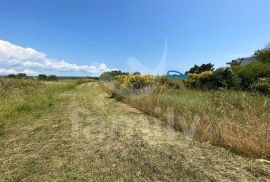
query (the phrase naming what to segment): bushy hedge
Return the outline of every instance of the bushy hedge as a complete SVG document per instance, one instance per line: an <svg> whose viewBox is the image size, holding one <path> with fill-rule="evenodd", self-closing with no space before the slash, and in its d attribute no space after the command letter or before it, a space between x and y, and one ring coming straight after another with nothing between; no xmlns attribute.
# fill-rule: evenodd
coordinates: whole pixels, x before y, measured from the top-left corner
<svg viewBox="0 0 270 182"><path fill-rule="evenodd" d="M113 71L105 72L100 75L100 80L103 81L111 81L116 80L116 77L120 75L129 75L129 73L120 71L116 70L118 71Z"/></svg>
<svg viewBox="0 0 270 182"><path fill-rule="evenodd" d="M199 74L189 74L190 78L184 81L187 87L191 88L206 89L211 89L228 88L226 89L233 88L238 88L239 86L240 81L237 75L229 68L220 68L214 71L209 71L203 72Z"/></svg>
<svg viewBox="0 0 270 182"><path fill-rule="evenodd" d="M209 63L207 64L203 64L199 66L195 64L192 68L189 68L191 69L187 72L185 73L198 74L208 71L213 71L214 69L214 64Z"/></svg>
<svg viewBox="0 0 270 182"><path fill-rule="evenodd" d="M258 92L264 94L270 94L270 78L259 78L256 82L251 85L251 89L256 92Z"/></svg>
<svg viewBox="0 0 270 182"><path fill-rule="evenodd" d="M11 74L7 75L7 78L18 79L23 79L27 78L27 75L24 73L18 73L17 75L13 74Z"/></svg>
<svg viewBox="0 0 270 182"><path fill-rule="evenodd" d="M269 63L270 65L270 44L269 44L263 49L259 50L255 52L255 55L259 61L266 63Z"/></svg>
<svg viewBox="0 0 270 182"><path fill-rule="evenodd" d="M269 84L266 80L270 79L270 64L265 63L261 62L254 62L256 63L249 64L245 66L237 66L230 68L220 68L214 71L209 71L198 74L191 74L189 79L184 80L185 85L190 88L205 89L218 89L222 88L229 89L245 90L256 91L263 93L268 94L268 84Z"/></svg>
<svg viewBox="0 0 270 182"><path fill-rule="evenodd" d="M206 71L204 72L203 72L199 74L189 74L189 78L185 80L184 81L185 85L190 88L198 88L203 89L212 87L210 86L211 84L211 78L213 74L213 72L211 71Z"/></svg>
<svg viewBox="0 0 270 182"><path fill-rule="evenodd" d="M152 85L155 81L155 77L151 75L120 75L115 78L124 86L130 88L137 89L141 89L148 86Z"/></svg>
<svg viewBox="0 0 270 182"><path fill-rule="evenodd" d="M48 76L44 74L40 74L39 76L38 74L38 78L37 76L38 80L50 81L54 81L58 80L57 76L53 75L50 75Z"/></svg>
<svg viewBox="0 0 270 182"><path fill-rule="evenodd" d="M38 75L38 80L47 80L47 75L43 74L39 74L41 75Z"/></svg>
<svg viewBox="0 0 270 182"><path fill-rule="evenodd" d="M270 78L270 64L258 61L244 66L238 66L232 67L232 69L237 75L240 79L241 80L240 87L245 90L250 88L251 84L255 83L259 78L264 78L262 77Z"/></svg>

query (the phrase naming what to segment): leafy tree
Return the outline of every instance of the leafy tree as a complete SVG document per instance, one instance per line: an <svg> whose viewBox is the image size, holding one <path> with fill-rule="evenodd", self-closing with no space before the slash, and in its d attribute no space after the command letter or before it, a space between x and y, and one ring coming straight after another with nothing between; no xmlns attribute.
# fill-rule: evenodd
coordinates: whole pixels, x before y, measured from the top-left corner
<svg viewBox="0 0 270 182"><path fill-rule="evenodd" d="M233 67L232 69L235 73L241 80L241 84L240 85L242 89L249 89L251 84L252 84L258 80L258 79L263 77L268 78L270 78L270 64L262 62L256 62L243 66L237 67Z"/></svg>
<svg viewBox="0 0 270 182"><path fill-rule="evenodd" d="M187 72L185 73L199 73L199 68L201 67L195 64L192 68L189 68L191 69Z"/></svg>
<svg viewBox="0 0 270 182"><path fill-rule="evenodd" d="M196 64L191 68L190 69L187 73L194 73L199 74L206 71L213 71L214 69L214 65L210 63L206 64L202 64L201 66L196 65Z"/></svg>
<svg viewBox="0 0 270 182"><path fill-rule="evenodd" d="M268 44L264 49L258 50L255 52L256 57L257 55L258 60L263 62L268 63L270 64L270 44Z"/></svg>
<svg viewBox="0 0 270 182"><path fill-rule="evenodd" d="M28 76L24 73L18 73L16 76L16 78L21 79L26 78Z"/></svg>
<svg viewBox="0 0 270 182"><path fill-rule="evenodd" d="M133 75L141 75L141 73L139 72L134 72Z"/></svg>
<svg viewBox="0 0 270 182"><path fill-rule="evenodd" d="M226 67L224 68L220 68L214 71L212 77L213 77L213 81L215 86L215 88L231 88L236 86L236 80L235 80L233 71L230 68Z"/></svg>
<svg viewBox="0 0 270 182"><path fill-rule="evenodd" d="M6 76L9 78L16 78L16 75L14 74L10 74Z"/></svg>
<svg viewBox="0 0 270 182"><path fill-rule="evenodd" d="M240 78L229 68L227 67L223 68L220 68L212 72L213 71L208 71L200 73L200 74L193 75L192 74L190 78L184 81L184 82L188 87L195 88L210 90L208 89L230 88L240 88L239 86L241 82Z"/></svg>
<svg viewBox="0 0 270 182"><path fill-rule="evenodd" d="M207 71L213 71L214 69L214 65L210 63L206 64L202 64L199 69L200 74L201 73Z"/></svg>
<svg viewBox="0 0 270 182"><path fill-rule="evenodd" d="M38 75L38 80L47 80L48 76L47 78L47 75L43 74L39 74L41 75Z"/></svg>
<svg viewBox="0 0 270 182"><path fill-rule="evenodd" d="M47 80L50 81L54 81L58 80L57 76L55 75L51 75L47 77Z"/></svg>
<svg viewBox="0 0 270 182"><path fill-rule="evenodd" d="M270 78L259 78L256 82L252 84L250 88L251 88L252 91L258 92L264 94L270 94Z"/></svg>
<svg viewBox="0 0 270 182"><path fill-rule="evenodd" d="M115 70L117 71L111 71L111 73L113 76L114 77L118 76L119 75L129 75L129 73L127 72L123 72L119 70Z"/></svg>
<svg viewBox="0 0 270 182"><path fill-rule="evenodd" d="M100 79L101 80L106 81L110 81L115 80L115 77L121 75L129 75L129 73L127 72L123 72L119 70L117 70L115 71L105 72L101 74Z"/></svg>

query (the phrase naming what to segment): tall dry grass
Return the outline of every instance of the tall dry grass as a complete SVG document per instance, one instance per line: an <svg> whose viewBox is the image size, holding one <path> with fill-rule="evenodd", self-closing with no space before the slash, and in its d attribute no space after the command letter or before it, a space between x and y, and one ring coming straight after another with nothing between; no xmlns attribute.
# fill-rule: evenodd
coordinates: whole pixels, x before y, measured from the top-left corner
<svg viewBox="0 0 270 182"><path fill-rule="evenodd" d="M270 159L270 98L265 96L249 94L245 92L224 90L222 91L205 91L188 89L184 88L178 89L170 89L160 86L139 91L135 91L131 89L124 88L112 82L102 83L102 87L112 96L148 114L161 119L166 125L170 125L176 129L193 136L196 140L203 141L207 141L212 144L222 146L228 148L233 151L250 157Z"/></svg>

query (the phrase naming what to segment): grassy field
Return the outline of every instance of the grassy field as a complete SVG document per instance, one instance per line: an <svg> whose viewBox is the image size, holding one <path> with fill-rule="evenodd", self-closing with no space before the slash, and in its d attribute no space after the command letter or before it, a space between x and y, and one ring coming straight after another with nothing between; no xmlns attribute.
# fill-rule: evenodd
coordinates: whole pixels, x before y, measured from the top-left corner
<svg viewBox="0 0 270 182"><path fill-rule="evenodd" d="M56 93L75 88L77 84L75 81L55 82L43 82L34 80L20 79L22 80L0 78L0 96L1 100L0 105L0 135L4 133L4 125L10 123L15 118L33 111L37 118L39 116L40 112L48 107L52 106L55 98L54 96Z"/></svg>
<svg viewBox="0 0 270 182"><path fill-rule="evenodd" d="M158 85L154 88L148 88L138 92L131 89L120 87L114 82L102 83L104 89L114 97L140 110L149 115L154 116L162 120L165 125L169 125L173 127L177 130L182 131L200 141L208 141L212 144L226 147L233 151L250 157L270 159L270 98L266 96L250 94L245 92L224 90L222 91L205 91L185 88L182 84L181 89L169 89Z"/></svg>
<svg viewBox="0 0 270 182"><path fill-rule="evenodd" d="M87 83L70 81L42 82L27 80L1 80L1 114L2 130L0 138L0 181L267 181L270 177L270 166L259 161L234 154L223 148L213 146L208 143L197 142L187 135L183 133L162 125L163 121L147 115L129 106L111 99L101 88L97 82Z"/></svg>

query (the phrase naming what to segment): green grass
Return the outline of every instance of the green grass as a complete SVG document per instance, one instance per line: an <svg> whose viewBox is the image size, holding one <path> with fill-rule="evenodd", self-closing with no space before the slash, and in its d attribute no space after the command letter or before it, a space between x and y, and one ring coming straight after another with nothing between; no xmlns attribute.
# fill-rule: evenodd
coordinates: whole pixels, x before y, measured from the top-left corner
<svg viewBox="0 0 270 182"><path fill-rule="evenodd" d="M79 85L74 81L42 82L22 81L18 83L8 80L3 80L13 91L3 97L5 104L0 106L6 109L9 116L5 121L4 132L0 137L0 181L260 181L267 181L270 176L270 166L252 159L239 156L221 148L204 143L196 142L182 133L159 125L160 121L124 104L111 99L100 87L98 83L92 82ZM78 124L75 135L73 129L74 117ZM25 98L30 99L27 103L25 107ZM12 102L14 106L7 103ZM7 90L7 86L3 87Z"/></svg>
<svg viewBox="0 0 270 182"><path fill-rule="evenodd" d="M270 98L265 96L252 94L244 92L224 90L222 91L205 91L182 88L180 89L170 89L157 87L153 90L136 93L132 90L124 88L118 88L111 83L106 83L103 86L109 93L118 99L150 115L161 119L165 125L169 125L180 131L184 131L185 133L189 134L199 141L208 141L213 144L223 146L233 151L250 157L270 158L270 139L269 135L270 119Z"/></svg>
<svg viewBox="0 0 270 182"><path fill-rule="evenodd" d="M68 90L74 89L77 85L76 81L53 82L44 82L35 80L27 79L18 80L14 79L6 79L2 78L4 79L0 79L0 101L1 99L0 106L0 136L4 131L4 127L10 120L14 120L13 118L19 117L21 115L27 113L31 111L36 111L37 116L39 111L49 106L52 106L53 104L55 94L63 91Z"/></svg>

